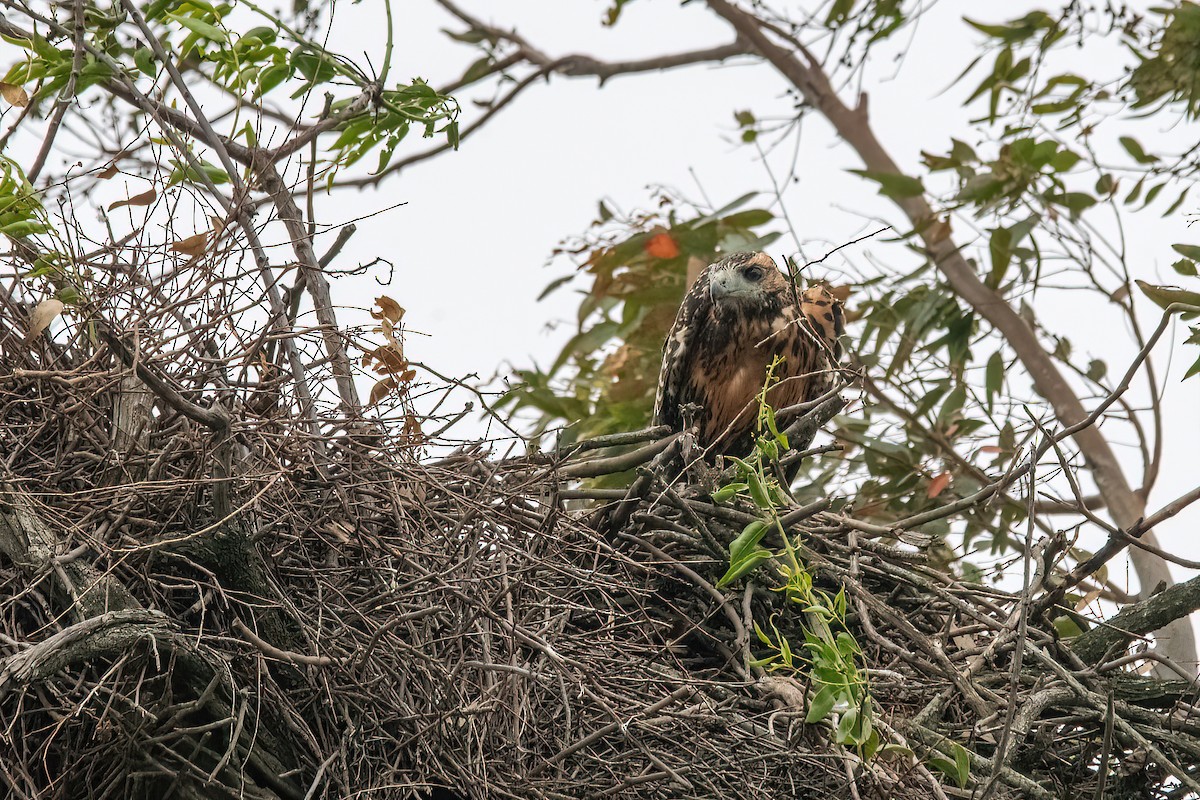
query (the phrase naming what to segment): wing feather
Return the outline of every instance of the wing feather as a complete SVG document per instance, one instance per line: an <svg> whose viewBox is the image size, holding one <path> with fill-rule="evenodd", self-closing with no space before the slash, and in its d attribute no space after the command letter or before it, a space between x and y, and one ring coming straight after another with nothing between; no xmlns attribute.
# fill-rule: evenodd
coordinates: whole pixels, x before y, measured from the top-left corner
<svg viewBox="0 0 1200 800"><path fill-rule="evenodd" d="M709 319L712 303L709 291L710 267L701 272L682 301L679 311L664 344L663 357L654 409L654 424L659 425L666 424L675 429L682 429L683 423L680 407L689 403L705 404L703 388L696 383L696 345L702 329Z"/></svg>

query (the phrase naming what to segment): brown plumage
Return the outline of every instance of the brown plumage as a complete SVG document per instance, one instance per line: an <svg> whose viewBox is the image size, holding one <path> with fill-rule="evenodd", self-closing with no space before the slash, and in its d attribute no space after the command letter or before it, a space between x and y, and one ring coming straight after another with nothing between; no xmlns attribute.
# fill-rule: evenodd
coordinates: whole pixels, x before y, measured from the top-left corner
<svg viewBox="0 0 1200 800"><path fill-rule="evenodd" d="M776 409L818 398L830 385L830 372L840 355L838 339L842 329L842 308L825 286L814 284L797 294L767 253L736 253L707 267L697 278L684 299L666 342L654 414L655 423L683 429L685 422L681 407L691 403L701 407L695 418L701 445L712 455L746 455L753 443L757 413L756 395L761 391L769 365L777 354L784 360L774 373L779 380L768 393L768 402Z"/></svg>

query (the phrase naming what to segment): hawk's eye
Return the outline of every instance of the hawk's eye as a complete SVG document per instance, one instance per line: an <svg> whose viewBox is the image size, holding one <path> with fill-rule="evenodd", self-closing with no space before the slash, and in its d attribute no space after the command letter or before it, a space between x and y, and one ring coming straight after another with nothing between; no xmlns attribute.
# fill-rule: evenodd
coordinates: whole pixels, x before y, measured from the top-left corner
<svg viewBox="0 0 1200 800"><path fill-rule="evenodd" d="M758 282L764 277L764 271L761 267L753 266L746 269L743 273L746 279L752 282Z"/></svg>

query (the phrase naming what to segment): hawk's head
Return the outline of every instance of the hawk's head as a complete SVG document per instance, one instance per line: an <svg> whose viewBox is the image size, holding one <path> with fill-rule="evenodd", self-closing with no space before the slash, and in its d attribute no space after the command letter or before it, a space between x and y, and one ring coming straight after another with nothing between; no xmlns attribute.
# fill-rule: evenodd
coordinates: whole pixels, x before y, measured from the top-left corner
<svg viewBox="0 0 1200 800"><path fill-rule="evenodd" d="M788 282L769 255L761 252L743 252L734 254L710 266L709 291L715 312L721 317L729 313L757 316L777 314L788 300Z"/></svg>

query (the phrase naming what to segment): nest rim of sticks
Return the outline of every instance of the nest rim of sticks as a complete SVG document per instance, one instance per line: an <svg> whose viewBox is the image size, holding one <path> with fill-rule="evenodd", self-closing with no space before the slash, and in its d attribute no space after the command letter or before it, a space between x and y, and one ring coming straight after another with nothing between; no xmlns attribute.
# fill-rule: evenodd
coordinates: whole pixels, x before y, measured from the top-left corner
<svg viewBox="0 0 1200 800"><path fill-rule="evenodd" d="M277 414L265 419L244 407L201 415L127 364L115 345L109 356L68 371L10 371L0 382L8 457L0 483L0 706L3 777L16 796L55 790L67 796L226 796L303 798L339 795L551 798L589 796L708 797L739 794L880 797L1057 797L1061 792L1134 787L1172 798L1197 790L1200 738L1195 685L1133 676L1121 663L1128 637L1102 641L1086 662L1046 624L1033 595L974 585L931 567L905 526L879 527L819 504L784 511L787 529L803 536L805 558L819 582L843 590L889 754L868 759L832 742L830 723L804 724L812 692L804 669L772 672L753 666L753 621L780 604L768 572L717 590L729 539L755 512L685 491L654 463L677 439L654 430L574 445L571 451L494 460L481 447L429 462L414 458L411 443L366 423L328 434L318 460L306 424ZM581 476L616 466L641 469L633 488L606 493L577 487ZM106 420L124 403L150 404L147 429L123 444ZM842 405L835 394L795 420L814 431ZM585 497L628 509L622 521L571 507ZM965 781L935 766L965 760Z"/></svg>

